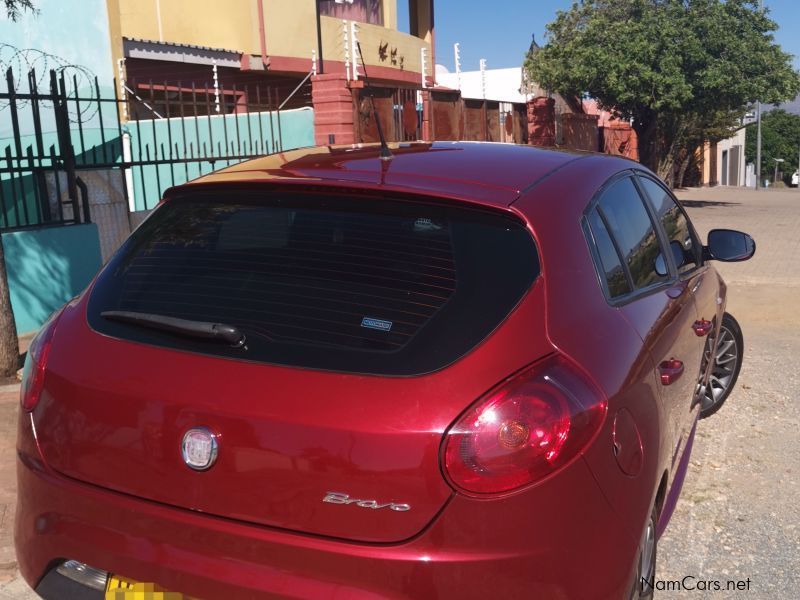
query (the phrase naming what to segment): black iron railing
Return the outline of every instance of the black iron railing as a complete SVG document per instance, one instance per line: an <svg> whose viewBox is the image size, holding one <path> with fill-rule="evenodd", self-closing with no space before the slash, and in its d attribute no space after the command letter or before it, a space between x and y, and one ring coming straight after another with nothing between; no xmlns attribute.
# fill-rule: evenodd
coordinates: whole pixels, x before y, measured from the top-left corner
<svg viewBox="0 0 800 600"><path fill-rule="evenodd" d="M311 106L310 77L288 81L282 86L259 84L231 85L129 80L104 89L95 76L93 81L66 76L65 69L49 71L49 87L42 92L36 71L29 71L26 82L16 81L10 68L0 86L0 230L89 222L89 204L81 194L79 175L82 170L109 169L120 172L125 199L133 209L151 209L159 200L165 188L237 162L283 150L282 111Z"/></svg>

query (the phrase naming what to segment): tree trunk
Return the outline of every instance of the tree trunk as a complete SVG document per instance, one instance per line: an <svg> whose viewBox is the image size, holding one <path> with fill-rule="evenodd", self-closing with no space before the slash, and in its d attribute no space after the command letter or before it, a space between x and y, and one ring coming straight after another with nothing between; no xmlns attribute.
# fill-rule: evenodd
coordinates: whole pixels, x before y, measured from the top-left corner
<svg viewBox="0 0 800 600"><path fill-rule="evenodd" d="M10 298L2 239L0 235L0 377L9 377L14 376L19 368L19 347L16 327Z"/></svg>
<svg viewBox="0 0 800 600"><path fill-rule="evenodd" d="M658 163L656 173L670 188L674 187L674 155L670 152L664 155Z"/></svg>
<svg viewBox="0 0 800 600"><path fill-rule="evenodd" d="M681 123L676 124L667 122L658 128L658 137L657 146L660 153L660 157L657 174L672 188L676 187L680 182L680 177L676 182L676 173L675 168L676 164L681 165L683 160L683 156L686 151L685 147L691 146L691 144L686 145L685 138L683 134L685 130Z"/></svg>
<svg viewBox="0 0 800 600"><path fill-rule="evenodd" d="M670 188L675 188L675 166L678 152L676 149L676 141L674 138L670 141L666 139L667 135L665 131L659 131L659 136L658 145L660 152L660 159L658 163L657 174Z"/></svg>
<svg viewBox="0 0 800 600"><path fill-rule="evenodd" d="M679 166L678 173L676 179L676 187L683 188L684 186L684 179L688 168L694 155L696 149L692 149L694 150L687 151L681 162Z"/></svg>
<svg viewBox="0 0 800 600"><path fill-rule="evenodd" d="M659 160L657 126L657 122L654 117L634 118L632 126L637 135L637 139L639 158L639 162L654 172L658 171Z"/></svg>

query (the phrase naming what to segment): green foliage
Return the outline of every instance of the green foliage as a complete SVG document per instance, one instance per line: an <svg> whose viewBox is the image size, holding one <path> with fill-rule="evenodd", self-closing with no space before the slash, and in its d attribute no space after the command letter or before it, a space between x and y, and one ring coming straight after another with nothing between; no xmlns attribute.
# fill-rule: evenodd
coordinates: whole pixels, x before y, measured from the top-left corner
<svg viewBox="0 0 800 600"><path fill-rule="evenodd" d="M529 54L525 64L532 78L543 86L568 95L587 95L598 100L604 108L616 110L624 118L635 118L644 111L679 107L691 97L691 89L682 75L681 57L669 48L683 37L684 31L676 17L674 3L657 3L644 0L621 0L615 1L585 0L573 5L569 11L558 11L556 20L547 27L547 45Z"/></svg>
<svg viewBox="0 0 800 600"><path fill-rule="evenodd" d="M798 161L800 157L800 116L779 109L762 114L762 155L761 168L762 178L773 178L776 158L785 160L777 167L783 174L784 181L789 182L793 172L798 169ZM746 162L756 163L756 153L757 125L754 123L747 126L745 149Z"/></svg>
<svg viewBox="0 0 800 600"><path fill-rule="evenodd" d="M32 0L3 0L8 18L12 21L16 22L24 12L29 11L33 13L37 12L33 3Z"/></svg>
<svg viewBox="0 0 800 600"><path fill-rule="evenodd" d="M772 33L778 26L750 0L579 0L567 11L560 11L554 22L548 25L546 46L528 54L525 63L529 76L546 88L566 95L591 96L603 107L631 120L639 136L642 161L655 169L662 159L699 138L723 138L748 106L759 99L763 102L774 103L793 98L800 90L800 75L792 68L791 57L776 44Z"/></svg>

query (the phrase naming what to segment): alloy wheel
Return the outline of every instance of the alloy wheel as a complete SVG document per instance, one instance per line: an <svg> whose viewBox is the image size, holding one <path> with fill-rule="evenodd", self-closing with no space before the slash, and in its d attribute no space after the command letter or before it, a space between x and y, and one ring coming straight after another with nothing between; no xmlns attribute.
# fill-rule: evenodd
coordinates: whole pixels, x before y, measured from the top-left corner
<svg viewBox="0 0 800 600"><path fill-rule="evenodd" d="M641 540L639 547L639 556L637 574L637 578L634 584L631 596L631 600L650 600L653 598L655 583L656 553L656 512L654 508L651 514Z"/></svg>
<svg viewBox="0 0 800 600"><path fill-rule="evenodd" d="M701 418L709 416L718 410L732 390L736 382L741 367L743 348L741 332L737 323L730 315L726 314L719 330L718 338L709 338L706 344L701 369L701 379L698 383L697 396L699 400ZM711 361L707 384L703 382L702 378L709 366Z"/></svg>

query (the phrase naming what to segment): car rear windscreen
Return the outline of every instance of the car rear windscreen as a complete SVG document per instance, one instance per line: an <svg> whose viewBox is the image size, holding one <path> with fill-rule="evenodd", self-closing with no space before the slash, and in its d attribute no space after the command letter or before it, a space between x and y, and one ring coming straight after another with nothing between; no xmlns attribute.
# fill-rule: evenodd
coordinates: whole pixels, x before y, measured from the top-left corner
<svg viewBox="0 0 800 600"><path fill-rule="evenodd" d="M115 337L171 348L241 360L347 372L389 375L417 375L440 369L467 353L497 327L521 299L539 273L539 263L534 241L521 222L505 215L458 206L370 197L296 193L207 192L174 198L163 205L135 231L98 277L89 301L89 323L97 331ZM196 339L102 317L105 311L125 311L231 325L246 336L244 348Z"/></svg>

